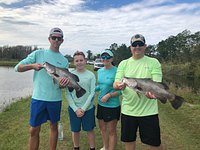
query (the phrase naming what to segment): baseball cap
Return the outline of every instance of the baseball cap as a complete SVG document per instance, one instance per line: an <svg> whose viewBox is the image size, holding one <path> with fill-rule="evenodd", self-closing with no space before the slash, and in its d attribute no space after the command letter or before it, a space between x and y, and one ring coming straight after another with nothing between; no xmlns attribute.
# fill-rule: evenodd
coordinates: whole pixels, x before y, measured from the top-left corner
<svg viewBox="0 0 200 150"><path fill-rule="evenodd" d="M63 31L59 28L55 27L57 28L52 28L50 31L49 37L50 36L54 35L63 37L64 35L63 36Z"/></svg>
<svg viewBox="0 0 200 150"><path fill-rule="evenodd" d="M113 57L113 54L110 50L106 49L107 50L103 50L101 54L102 56L105 52L106 53L110 56Z"/></svg>
<svg viewBox="0 0 200 150"><path fill-rule="evenodd" d="M134 37L133 35L130 42L131 44L137 41L140 41L144 43L145 45L145 39L143 35L139 34L135 34Z"/></svg>

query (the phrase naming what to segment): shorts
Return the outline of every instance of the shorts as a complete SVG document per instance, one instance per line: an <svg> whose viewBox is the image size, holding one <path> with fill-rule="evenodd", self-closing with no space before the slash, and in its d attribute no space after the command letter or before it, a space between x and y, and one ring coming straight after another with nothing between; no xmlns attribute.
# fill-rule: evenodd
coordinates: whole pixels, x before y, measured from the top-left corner
<svg viewBox="0 0 200 150"><path fill-rule="evenodd" d="M86 113L81 117L77 117L76 113L75 113L71 107L68 107L69 116L70 120L70 125L72 133L73 132L80 132L81 130L81 125L84 132L85 131L89 131L93 130L96 125L95 122L95 107L92 108L84 112Z"/></svg>
<svg viewBox="0 0 200 150"><path fill-rule="evenodd" d="M30 109L30 126L35 127L39 126L44 123L48 121L46 120L50 120L53 124L58 122L60 120L60 116L62 101L51 102L38 100L32 98Z"/></svg>
<svg viewBox="0 0 200 150"><path fill-rule="evenodd" d="M121 141L126 142L132 142L136 141L137 134L137 130L139 127L139 131L140 137L142 142L148 145L155 146L160 146L161 143L160 134L159 119L157 114L155 115L140 117L129 116L122 114L121 117Z"/></svg>
<svg viewBox="0 0 200 150"><path fill-rule="evenodd" d="M98 105L97 108L97 116L96 114L97 119L102 120L104 120L104 122L108 122L116 119L119 120L120 118L120 112L121 108L120 106L113 108L104 107L100 105Z"/></svg>

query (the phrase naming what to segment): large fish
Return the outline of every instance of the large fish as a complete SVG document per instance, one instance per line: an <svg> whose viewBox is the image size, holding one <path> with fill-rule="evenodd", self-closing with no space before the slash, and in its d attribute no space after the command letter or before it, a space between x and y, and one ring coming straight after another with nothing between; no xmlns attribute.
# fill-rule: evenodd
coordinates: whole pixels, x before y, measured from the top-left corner
<svg viewBox="0 0 200 150"><path fill-rule="evenodd" d="M75 88L76 94L76 95L78 98L82 96L86 93L85 89L84 89L76 82L79 82L79 79L77 75L70 73L68 69L60 68L53 65L47 62L46 61L43 65L44 68L47 72L53 79L55 82L55 80L59 81L60 78L65 77L69 79L71 84L70 85L72 86L68 87L68 88L71 93Z"/></svg>
<svg viewBox="0 0 200 150"><path fill-rule="evenodd" d="M150 79L136 78L130 78L124 77L122 80L122 82L126 84L129 87L135 90L138 94L140 93L145 94L146 92L150 92L154 94L156 98L162 102L162 103L166 103L167 99L169 101L174 109L178 109L182 104L185 100L181 97L167 91L169 88L168 89L167 85L161 83L155 82Z"/></svg>

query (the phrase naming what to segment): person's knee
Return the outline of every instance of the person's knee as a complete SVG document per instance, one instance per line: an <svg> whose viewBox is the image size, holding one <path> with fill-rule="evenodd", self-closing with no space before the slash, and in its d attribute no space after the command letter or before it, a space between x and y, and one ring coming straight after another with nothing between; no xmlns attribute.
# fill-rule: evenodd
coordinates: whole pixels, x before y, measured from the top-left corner
<svg viewBox="0 0 200 150"><path fill-rule="evenodd" d="M106 132L107 129L105 125L100 124L99 126L100 130Z"/></svg>
<svg viewBox="0 0 200 150"><path fill-rule="evenodd" d="M31 127L29 130L30 136L33 137L39 136L40 131L40 127Z"/></svg>
<svg viewBox="0 0 200 150"><path fill-rule="evenodd" d="M116 129L113 129L109 130L109 135L112 136L116 136L117 132L116 134Z"/></svg>
<svg viewBox="0 0 200 150"><path fill-rule="evenodd" d="M58 126L57 123L51 124L53 123L50 123L50 127L51 131L57 131L58 130Z"/></svg>
<svg viewBox="0 0 200 150"><path fill-rule="evenodd" d="M109 129L108 132L109 130L109 135L114 136L117 134L116 127L116 126L111 125L110 127L109 125Z"/></svg>

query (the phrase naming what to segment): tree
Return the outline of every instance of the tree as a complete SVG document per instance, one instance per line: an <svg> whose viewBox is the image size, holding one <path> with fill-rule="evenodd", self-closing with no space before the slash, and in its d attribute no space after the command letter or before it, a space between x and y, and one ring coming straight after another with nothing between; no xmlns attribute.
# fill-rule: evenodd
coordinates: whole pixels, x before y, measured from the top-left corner
<svg viewBox="0 0 200 150"><path fill-rule="evenodd" d="M87 53L87 59L90 60L92 55L92 54L91 50L88 50Z"/></svg>

